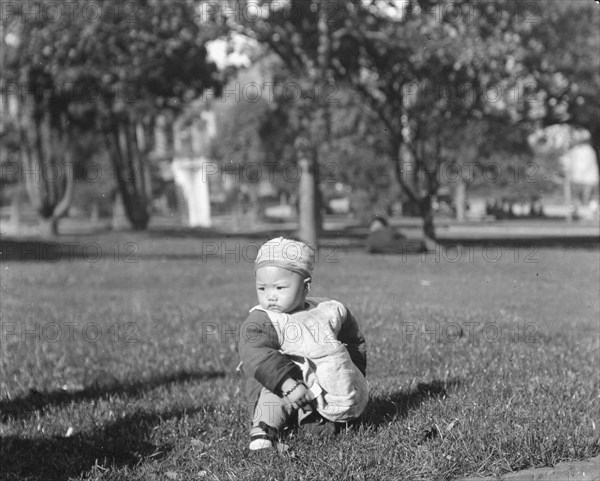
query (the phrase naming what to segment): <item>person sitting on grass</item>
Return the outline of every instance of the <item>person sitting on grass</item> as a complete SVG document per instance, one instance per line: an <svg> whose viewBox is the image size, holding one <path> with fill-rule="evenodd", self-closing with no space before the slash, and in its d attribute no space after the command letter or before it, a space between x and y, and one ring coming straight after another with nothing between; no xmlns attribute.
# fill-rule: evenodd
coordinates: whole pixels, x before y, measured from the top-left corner
<svg viewBox="0 0 600 481"><path fill-rule="evenodd" d="M418 239L410 240L396 229L390 226L388 221L384 216L376 215L370 222L368 227L369 231L366 241L366 251L371 254L407 254L427 252L428 248L425 241Z"/></svg>
<svg viewBox="0 0 600 481"><path fill-rule="evenodd" d="M241 362L241 370L246 378L246 392L251 412L250 450L272 448L284 429L296 425L300 427L308 424L333 426L334 430L352 423L360 417L368 402L368 390L366 382L366 344L355 319L344 305L336 301L323 298L306 298L311 286L315 254L313 249L299 241L281 237L270 240L261 246L255 264L255 281L259 305L255 306L242 326L238 349Z"/></svg>

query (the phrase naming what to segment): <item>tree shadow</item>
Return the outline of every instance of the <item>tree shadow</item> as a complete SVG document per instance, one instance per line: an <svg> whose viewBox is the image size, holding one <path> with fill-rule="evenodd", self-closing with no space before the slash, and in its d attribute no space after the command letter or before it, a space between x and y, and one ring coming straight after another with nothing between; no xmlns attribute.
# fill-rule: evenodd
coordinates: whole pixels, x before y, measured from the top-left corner
<svg viewBox="0 0 600 481"><path fill-rule="evenodd" d="M71 243L59 241L54 242L50 241L31 239L14 239L3 237L0 241L0 260L3 262L15 261L20 262L49 262L53 263L61 261L73 261L73 260L96 255L96 251L88 253L84 252L85 246L77 242Z"/></svg>
<svg viewBox="0 0 600 481"><path fill-rule="evenodd" d="M204 408L201 406L194 406L190 409L183 408L158 412L140 411L104 425L66 437L61 436L33 438L16 435L1 436L0 441L0 457L2 461L2 479L43 480L62 480L73 477L78 478L96 465L134 466L148 458L161 460L173 447L169 445L155 445L152 441L153 429L166 420L179 419L186 415L192 415ZM98 379L90 387L78 392L64 392L60 391L45 393L33 391L23 398L0 402L2 418L22 419L37 409L102 398L117 394L137 396L160 386L191 381L204 381L225 376L223 372L183 372L133 383L120 383L106 379Z"/></svg>
<svg viewBox="0 0 600 481"><path fill-rule="evenodd" d="M152 441L152 434L156 426L168 419L178 419L187 414L193 414L202 408L197 407L192 410L179 410L163 412L139 412L106 425L97 430L79 433L69 437L58 437L33 439L13 435L1 437L2 479L13 479L49 481L79 478L96 465L128 466L132 467L149 458L161 460L173 447L169 445L156 446Z"/></svg>
<svg viewBox="0 0 600 481"><path fill-rule="evenodd" d="M109 375L97 377L91 385L82 390L76 391L53 391L44 393L32 389L25 397L0 401L0 418L4 421L9 418L16 419L25 418L33 412L51 406L58 406L108 397L112 395L118 395L137 396L161 386L189 381L201 381L224 377L226 373L217 371L209 372L192 372L183 371L173 374L156 377L141 381L128 383L122 383Z"/></svg>
<svg viewBox="0 0 600 481"><path fill-rule="evenodd" d="M565 234L561 235L544 235L543 233L537 236L534 235L515 237L508 228L505 236L487 236L483 233L478 235L476 239L470 238L463 238L456 236L450 239L438 239L438 244L443 248L455 247L459 245L466 248L473 247L492 247L518 249L522 249L525 255L535 253L535 249L540 248L579 248L596 250L600 245L600 238L596 233L588 235L586 234L569 234L565 228Z"/></svg>
<svg viewBox="0 0 600 481"><path fill-rule="evenodd" d="M429 383L419 383L414 390L407 392L402 390L393 392L387 395L372 397L362 417L361 425L377 428L400 418L406 417L409 411L417 409L426 401L432 399L445 398L450 390L460 385L459 379L451 379L446 381L441 381L435 380Z"/></svg>
<svg viewBox="0 0 600 481"><path fill-rule="evenodd" d="M115 248L114 241L110 244L105 240L85 240L85 236L78 236L76 240L59 238L53 240L20 239L0 238L0 262L15 263L70 263L83 260L91 263L116 259L125 263L136 263L142 260L180 261L185 260L202 261L213 258L222 260L228 255L236 252L235 244L228 247L234 251L227 251L226 242L237 243L237 249L247 256L252 256L263 243L274 237L292 235L292 232L276 231L263 232L252 234L233 234L215 233L208 235L204 232L197 232L181 229L181 231L152 231L144 234L149 239L160 237L177 239L204 240L206 245L192 243L189 251L177 252L149 251L134 243L125 243L119 252L119 247ZM323 256L334 256L337 251L364 249L364 240L353 238L338 237L333 234L323 235L319 244L323 252Z"/></svg>

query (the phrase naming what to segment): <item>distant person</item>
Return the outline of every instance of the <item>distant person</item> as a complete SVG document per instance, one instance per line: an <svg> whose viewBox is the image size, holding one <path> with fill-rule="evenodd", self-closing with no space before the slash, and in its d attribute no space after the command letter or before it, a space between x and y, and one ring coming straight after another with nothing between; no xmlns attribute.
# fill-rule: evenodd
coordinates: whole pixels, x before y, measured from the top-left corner
<svg viewBox="0 0 600 481"><path fill-rule="evenodd" d="M401 253L422 252L425 248L424 244L420 241L416 242L408 242L406 236L398 232L390 226L386 218L381 216L376 216L369 222L369 231L366 242L366 252L374 254L386 254Z"/></svg>
<svg viewBox="0 0 600 481"><path fill-rule="evenodd" d="M492 215L497 219L495 220L500 220L504 218L505 215L503 209L503 200L499 200L498 198L495 198L492 206L491 207L491 211Z"/></svg>
<svg viewBox="0 0 600 481"><path fill-rule="evenodd" d="M242 326L239 347L242 374L247 378L246 393L252 412L249 450L258 450L272 448L278 437L286 427L311 423L333 426L354 421L360 417L368 401L368 391L366 381L366 344L355 319L344 305L334 300L306 297L311 288L315 252L307 245L299 241L281 237L270 240L261 246L255 264L255 280L259 305L255 306Z"/></svg>
<svg viewBox="0 0 600 481"><path fill-rule="evenodd" d="M530 209L529 216L532 217L544 217L543 205L539 196L532 196L530 205Z"/></svg>
<svg viewBox="0 0 600 481"><path fill-rule="evenodd" d="M387 220L383 217L379 216L375 216L370 222L368 227L369 231L367 239L367 252L372 253L380 253L388 251L395 246L395 237L393 229L389 225Z"/></svg>

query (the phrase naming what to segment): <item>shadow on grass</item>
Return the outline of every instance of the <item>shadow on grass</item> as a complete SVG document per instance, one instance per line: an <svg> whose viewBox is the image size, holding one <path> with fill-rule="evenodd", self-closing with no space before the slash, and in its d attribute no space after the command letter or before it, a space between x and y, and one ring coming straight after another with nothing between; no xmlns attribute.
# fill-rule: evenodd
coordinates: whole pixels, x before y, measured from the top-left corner
<svg viewBox="0 0 600 481"><path fill-rule="evenodd" d="M461 384L457 378L445 381L433 381L429 383L421 383L417 385L417 388L410 392L400 391L396 391L386 395L371 398L362 418L361 425L376 427L375 428L406 416L410 410L414 410L428 400L446 397L449 390Z"/></svg>
<svg viewBox="0 0 600 481"><path fill-rule="evenodd" d="M220 372L191 372L183 371L171 375L161 376L142 381L130 383L120 383L109 375L97 377L91 385L81 391L54 391L45 393L32 390L24 397L11 400L0 400L0 416L3 421L8 418L21 419L35 411L50 406L56 406L102 398L112 395L119 394L130 396L137 396L158 387L165 385L190 381L199 381L223 377L226 373Z"/></svg>
<svg viewBox="0 0 600 481"><path fill-rule="evenodd" d="M5 262L32 263L71 263L77 261L86 261L92 263L103 261L109 261L135 264L142 260L180 261L185 260L204 262L208 259L232 259L236 252L252 258L262 244L271 238L286 234L279 231L274 231L266 235L262 233L254 235L242 234L219 234L204 236L183 230L176 235L170 232L162 233L164 239L191 239L188 251L178 252L170 252L141 248L141 244L128 241L121 246L112 241L101 240L63 239L59 237L55 240L16 239L6 238L0 239L0 261ZM323 236L320 245L324 257L333 257L339 251L364 250L364 241L360 239L331 237ZM149 239L159 237L155 231L143 234ZM204 243L195 243L196 239L203 239Z"/></svg>
<svg viewBox="0 0 600 481"><path fill-rule="evenodd" d="M16 239L4 238L0 240L0 259L4 262L10 261L25 262L49 262L53 263L61 261L71 261L86 257L92 257L96 255L96 251L86 252L86 245L77 242L59 241L50 241L26 239Z"/></svg>
<svg viewBox="0 0 600 481"><path fill-rule="evenodd" d="M119 250L119 246L115 247L115 243L79 240L75 241L57 239L56 241L0 238L0 262L29 262L50 263L71 262L82 260L93 263L101 260L128 263L136 263L142 260L180 261L187 260L203 262L211 258L222 259L231 258L236 251L242 252L244 256L251 256L261 244L271 238L285 233L277 231L255 234L215 234L206 236L185 231L174 233L169 231L146 233L147 238L167 236L163 238L203 239L206 244L198 244L189 252L166 252L141 249L139 244L128 242ZM455 248L490 247L515 249L522 248L525 255L535 253L536 248L579 248L597 250L600 246L600 239L597 235L591 236L559 236L516 238L509 235L504 238L482 236L476 239L468 238L438 239L438 246L429 250ZM334 259L337 252L360 251L370 254L396 256L413 256L424 255L427 251L424 241L419 238L411 238L389 244L376 246L369 244L365 236L349 235L344 232L338 233L330 232L321 235L319 245L323 257Z"/></svg>
<svg viewBox="0 0 600 481"><path fill-rule="evenodd" d="M133 466L148 458L159 460L165 457L172 447L168 445L156 446L150 440L155 427L166 420L175 419L197 412L200 408L190 410L180 410L154 413L142 412L123 418L104 426L100 429L89 432L78 433L70 437L59 437L32 439L15 436L2 436L0 449L3 479L51 481L78 478L96 465Z"/></svg>
<svg viewBox="0 0 600 481"><path fill-rule="evenodd" d="M167 420L181 418L186 415L192 415L201 410L201 405L190 409L182 409L159 412L137 412L91 431L77 433L69 437L28 438L14 435L1 437L0 455L3 479L52 480L62 480L73 477L78 478L96 465L134 466L145 459L163 459L172 448L168 445L156 446L151 441L154 428ZM108 379L100 379L92 386L80 392L57 392L45 393L33 392L23 398L10 401L2 401L0 407L3 417L9 416L18 419L35 410L45 407L101 398L115 394L135 396L163 385L223 377L224 373L218 372L196 373L182 372L173 375L154 378L143 382L127 384L110 383Z"/></svg>

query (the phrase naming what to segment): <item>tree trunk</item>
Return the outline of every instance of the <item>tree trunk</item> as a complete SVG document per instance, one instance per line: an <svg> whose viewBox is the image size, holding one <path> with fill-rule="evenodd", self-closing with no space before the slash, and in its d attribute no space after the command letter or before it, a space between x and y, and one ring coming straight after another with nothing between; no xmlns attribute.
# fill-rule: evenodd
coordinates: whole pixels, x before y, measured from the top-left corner
<svg viewBox="0 0 600 481"><path fill-rule="evenodd" d="M318 232L316 214L315 216L316 208L315 181L313 159L303 157L299 159L300 174L299 197L299 230L298 235L300 239L308 244L315 249L317 249Z"/></svg>
<svg viewBox="0 0 600 481"><path fill-rule="evenodd" d="M320 103L320 93L325 91L328 79L330 64L330 40L328 4L326 0L319 0L318 5L319 12L318 25L318 42L316 63L310 62L306 65L312 85L318 93L314 97L309 110L312 114L303 119L303 131L301 135L307 135L310 140L306 141L300 135L297 140L297 156L301 175L299 189L299 237L317 251L319 233L322 222L318 172L318 146L327 137L329 129L329 115L327 103Z"/></svg>
<svg viewBox="0 0 600 481"><path fill-rule="evenodd" d="M129 120L119 120L113 118L108 142L118 187L121 194L126 215L132 227L136 230L145 230L150 220L150 211L146 171L143 156L138 147L135 124Z"/></svg>
<svg viewBox="0 0 600 481"><path fill-rule="evenodd" d="M600 126L596 125L597 126L589 126L589 130L591 134L591 145L595 152L596 156L596 160L598 168L600 174Z"/></svg>
<svg viewBox="0 0 600 481"><path fill-rule="evenodd" d="M459 180L456 184L454 194L454 201L456 212L456 220L461 222L465 221L466 217L466 184L463 180Z"/></svg>
<svg viewBox="0 0 600 481"><path fill-rule="evenodd" d="M422 220L423 218L423 231L425 238L425 242L428 249L430 248L430 244L437 242L434 223L434 213L432 207L431 195L428 195L420 200L419 204Z"/></svg>
<svg viewBox="0 0 600 481"><path fill-rule="evenodd" d="M10 207L9 226L9 231L15 233L19 232L21 213L21 191L20 186L16 186L13 191Z"/></svg>
<svg viewBox="0 0 600 481"><path fill-rule="evenodd" d="M431 251L436 242L436 238L434 222L434 214L432 208L431 195L427 195L420 199L417 194L411 187L409 182L412 182L412 176L416 170L415 168L410 172L405 172L405 167L401 144L397 143L392 146L394 170L398 181L403 191L407 194L409 201L418 207L420 215L423 220L423 227L424 241L427 249Z"/></svg>
<svg viewBox="0 0 600 481"><path fill-rule="evenodd" d="M74 193L74 168L72 160L72 150L68 145L63 154L65 158L64 169L64 173L65 177L64 182L62 197L58 203L55 206L51 216L57 220L67 215L73 199Z"/></svg>
<svg viewBox="0 0 600 481"><path fill-rule="evenodd" d="M314 173L312 176L314 187L315 203L314 201L314 205L315 229L317 233L317 239L323 231L323 225L324 221L323 216L323 197L321 193L320 186L319 166L318 157L316 149L314 153L315 156L313 162L314 169Z"/></svg>
<svg viewBox="0 0 600 481"><path fill-rule="evenodd" d="M71 132L66 128L67 123L64 118L55 118L52 123L48 117L36 118L28 105L24 104L19 114L19 118L21 145L21 157L25 173L25 185L30 201L40 215L40 232L45 236L54 236L58 234L58 221L67 214L72 202L74 190L74 168L72 160L72 148L70 140Z"/></svg>

